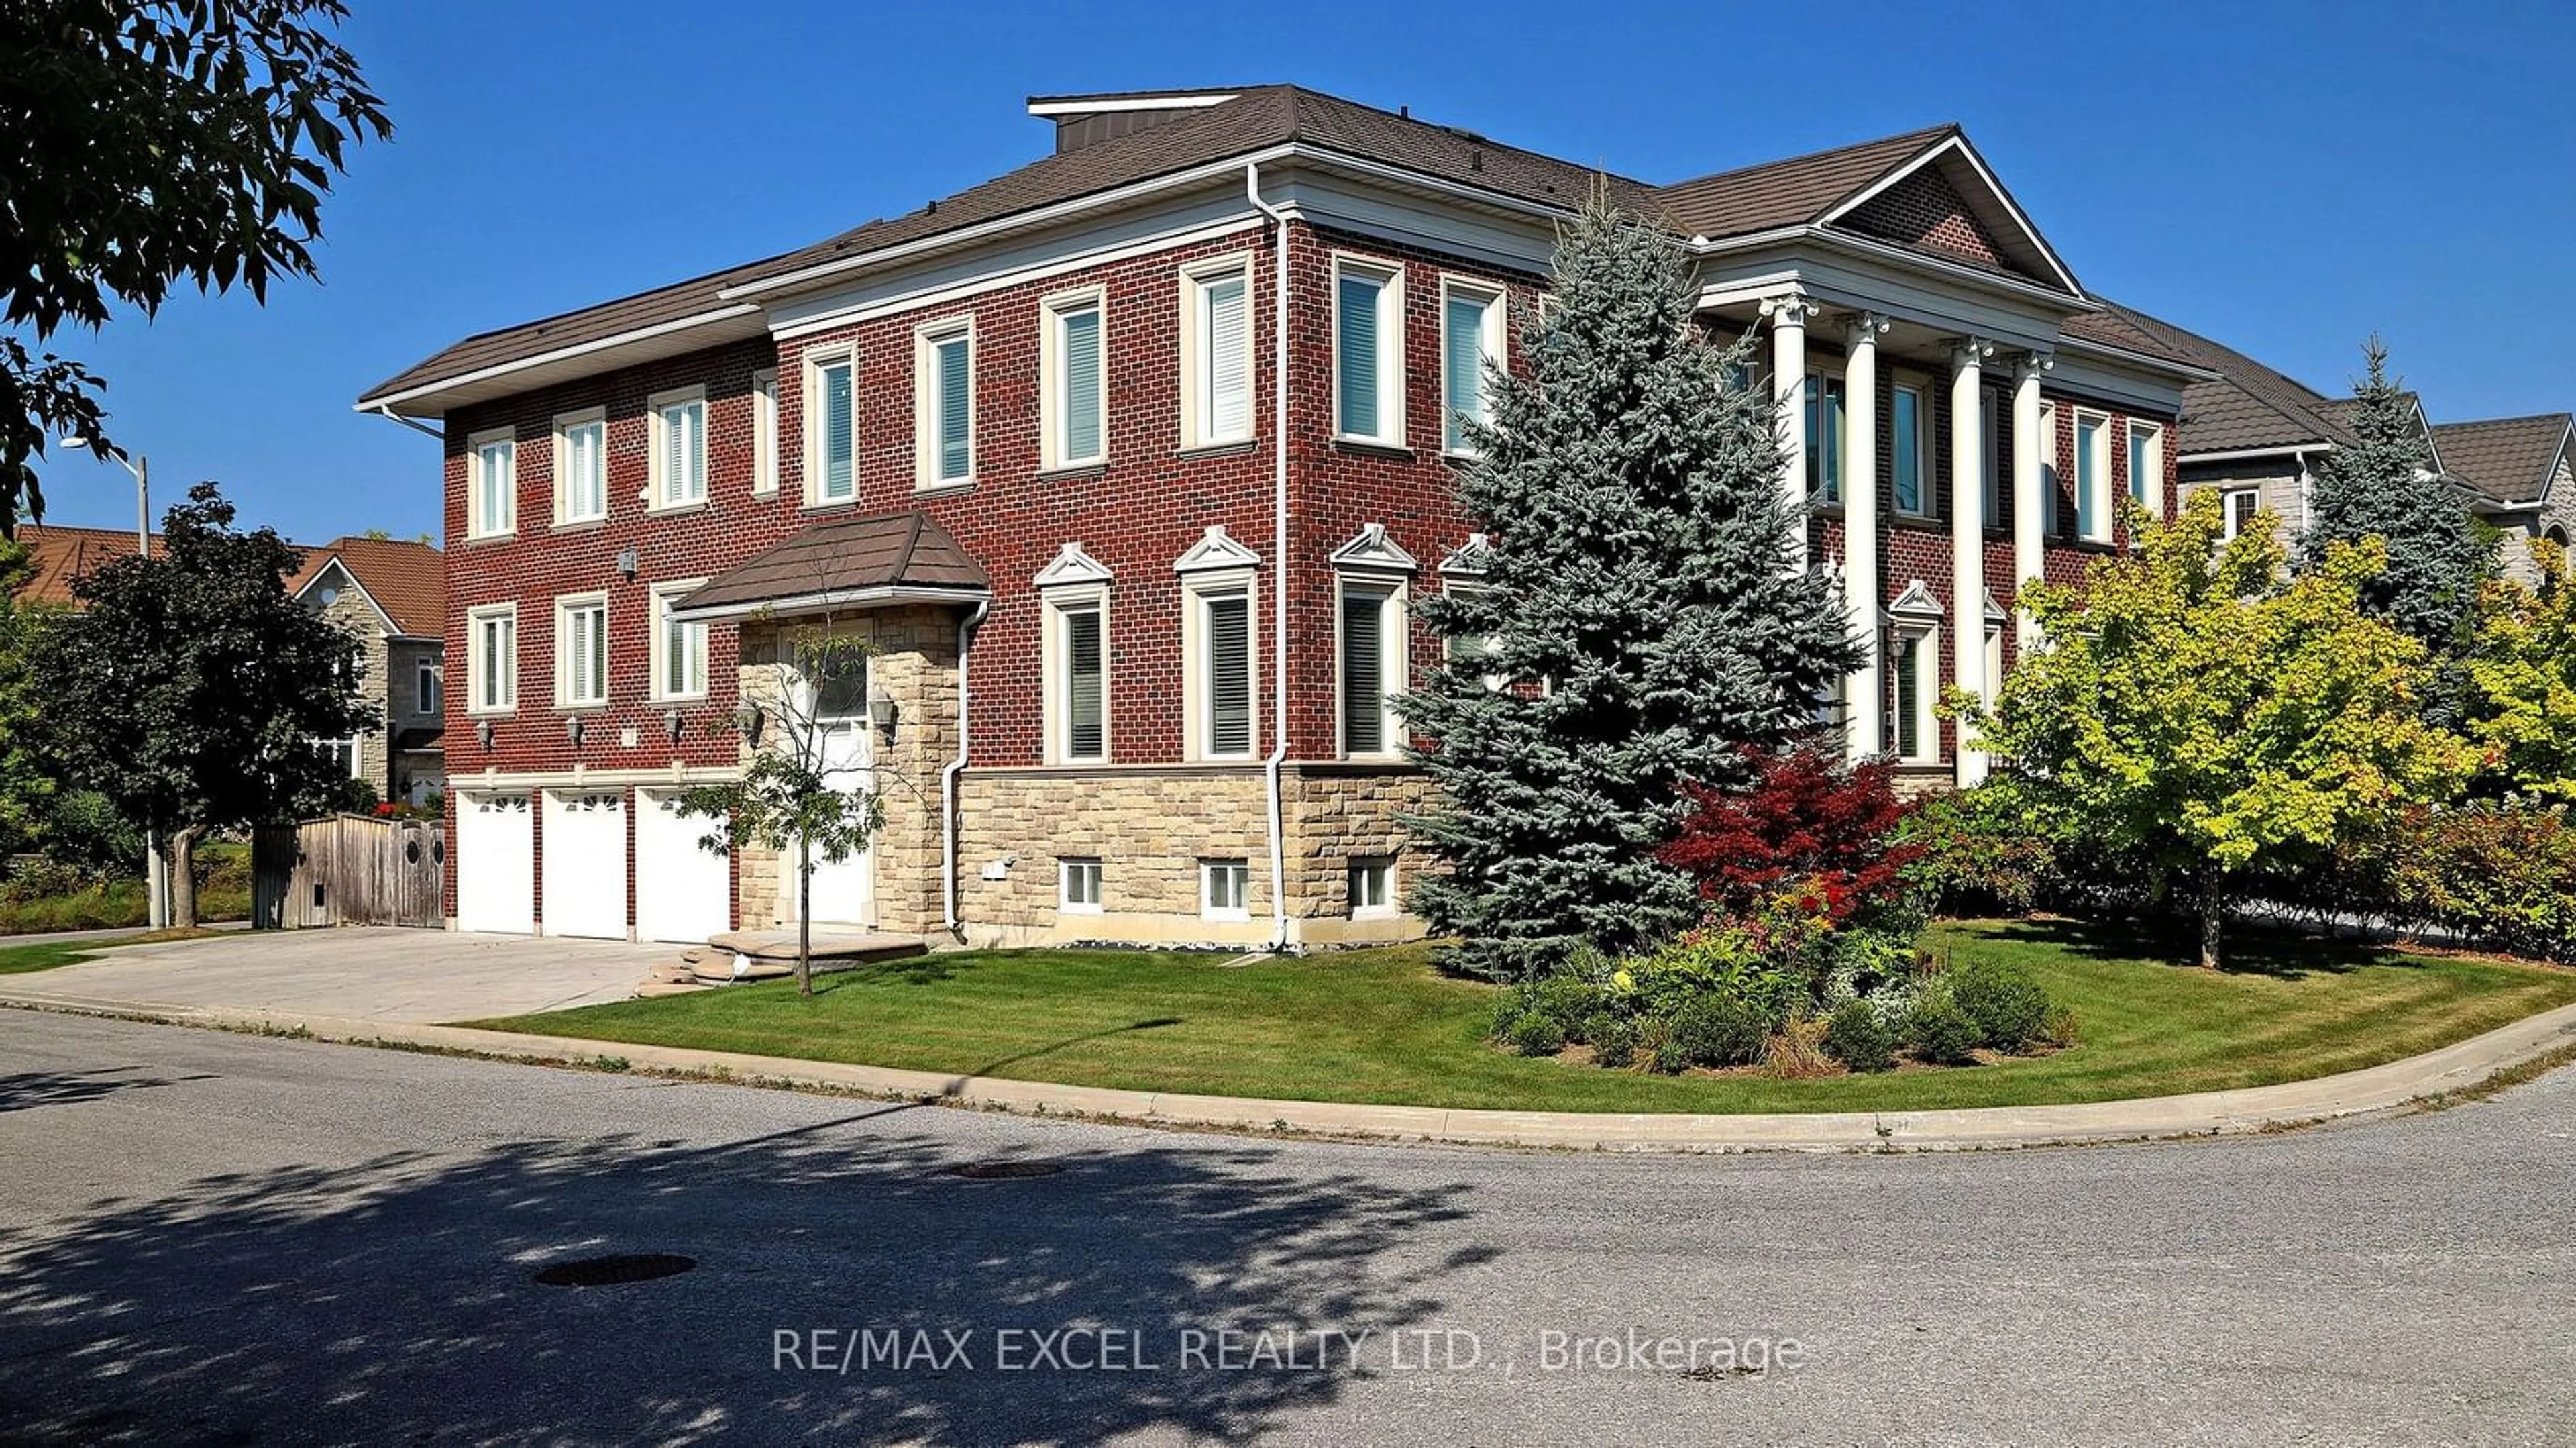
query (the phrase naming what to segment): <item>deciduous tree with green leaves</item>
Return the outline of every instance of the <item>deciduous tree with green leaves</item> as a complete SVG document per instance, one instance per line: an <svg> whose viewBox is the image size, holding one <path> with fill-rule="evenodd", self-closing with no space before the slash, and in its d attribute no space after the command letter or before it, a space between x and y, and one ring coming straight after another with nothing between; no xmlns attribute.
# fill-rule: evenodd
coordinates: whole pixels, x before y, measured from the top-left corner
<svg viewBox="0 0 2576 1448"><path fill-rule="evenodd" d="M2224 920L2248 870L2322 859L2339 846L2377 837L2408 804L2437 803L2458 793L2474 760L2468 744L2424 719L2423 702L2434 676L2425 645L2364 608L2364 592L2386 565L2377 540L2330 545L2307 570L2284 579L2280 546L2268 520L2226 543L2219 497L2205 490L2170 524L2131 511L2137 551L2096 561L2082 587L2036 586L2028 596L2048 642L2011 673L1991 711L1953 695L1980 747L2009 762L2018 787L2114 854L2152 873L2159 894L2188 884L2200 922L2200 963L2218 966Z"/></svg>
<svg viewBox="0 0 2576 1448"><path fill-rule="evenodd" d="M2465 732L2482 751L2482 776L2495 792L2521 792L2559 803L2576 803L2576 586L2571 586L2565 549L2545 538L2531 544L2540 579L2536 588L2508 579L2491 580L2482 594L2477 632L2465 665L2468 680Z"/></svg>
<svg viewBox="0 0 2576 1448"><path fill-rule="evenodd" d="M1781 495L1782 454L1769 390L1746 380L1747 343L1716 345L1698 330L1690 271L1672 239L1596 201L1559 238L1551 306L1530 318L1522 336L1528 376L1487 369L1492 424L1462 420L1474 453L1455 483L1460 511L1487 529L1488 542L1446 588L1424 594L1416 611L1447 644L1447 660L1399 703L1441 802L1408 827L1448 869L1416 872L1412 901L1437 933L1462 937L1451 964L1497 979L1526 976L1577 940L1620 951L1690 925L1701 909L1691 879L1656 857L1687 805L1684 785L1730 783L1748 772L1743 745L1780 746L1814 729L1819 705L1858 658L1839 602L1821 573L1783 568L1799 517Z"/></svg>
<svg viewBox="0 0 2576 1448"><path fill-rule="evenodd" d="M63 324L100 328L118 301L151 314L181 282L220 292L238 283L262 302L272 279L314 277L320 206L351 142L390 137L390 120L351 56L332 36L347 14L341 0L12 0L0 8L0 317L34 339L0 334L0 534L13 535L20 512L42 518L43 498L34 463L52 438L78 434L101 459L117 452L103 428L102 380L78 362L41 350Z"/></svg>
<svg viewBox="0 0 2576 1448"><path fill-rule="evenodd" d="M73 583L78 611L51 621L37 636L31 659L44 748L68 781L95 790L169 852L175 927L195 925L193 846L209 831L293 820L335 807L348 782L330 747L382 722L357 693L360 647L355 637L304 606L284 586L302 555L269 528L243 532L215 484L201 483L165 514L162 554L116 556Z"/></svg>

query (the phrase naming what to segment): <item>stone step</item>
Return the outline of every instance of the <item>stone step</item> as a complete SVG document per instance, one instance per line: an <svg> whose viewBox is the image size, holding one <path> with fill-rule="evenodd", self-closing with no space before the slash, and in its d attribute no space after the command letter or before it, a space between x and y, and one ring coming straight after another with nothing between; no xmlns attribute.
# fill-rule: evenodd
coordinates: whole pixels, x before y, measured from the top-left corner
<svg viewBox="0 0 2576 1448"><path fill-rule="evenodd" d="M635 995L639 998L658 998L704 991L713 987L699 980L672 981L655 978L648 978L637 985Z"/></svg>
<svg viewBox="0 0 2576 1448"><path fill-rule="evenodd" d="M739 980L767 980L792 975L794 970L793 960L773 961L711 953L707 960L693 967L697 979L704 982L723 983Z"/></svg>
<svg viewBox="0 0 2576 1448"><path fill-rule="evenodd" d="M810 944L810 955L817 969L824 969L827 960L837 967L859 962L906 957L927 953L927 943L918 937L878 933L816 932ZM710 938L711 951L747 956L756 962L786 961L791 969L797 954L797 935L793 929L731 932Z"/></svg>
<svg viewBox="0 0 2576 1448"><path fill-rule="evenodd" d="M692 983L697 977L697 969L690 964L675 962L654 967L650 979L671 983Z"/></svg>

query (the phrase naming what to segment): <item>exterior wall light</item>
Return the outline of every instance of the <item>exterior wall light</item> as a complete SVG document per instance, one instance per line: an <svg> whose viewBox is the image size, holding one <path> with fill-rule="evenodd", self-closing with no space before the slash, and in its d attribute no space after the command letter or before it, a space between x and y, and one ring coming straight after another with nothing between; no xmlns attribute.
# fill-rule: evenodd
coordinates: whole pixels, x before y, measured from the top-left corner
<svg viewBox="0 0 2576 1448"><path fill-rule="evenodd" d="M899 715L897 703L892 697L881 692L871 691L866 702L870 722L891 742Z"/></svg>
<svg viewBox="0 0 2576 1448"><path fill-rule="evenodd" d="M747 742L755 746L759 745L765 720L763 711L757 703L745 701L739 707L736 714L736 723Z"/></svg>

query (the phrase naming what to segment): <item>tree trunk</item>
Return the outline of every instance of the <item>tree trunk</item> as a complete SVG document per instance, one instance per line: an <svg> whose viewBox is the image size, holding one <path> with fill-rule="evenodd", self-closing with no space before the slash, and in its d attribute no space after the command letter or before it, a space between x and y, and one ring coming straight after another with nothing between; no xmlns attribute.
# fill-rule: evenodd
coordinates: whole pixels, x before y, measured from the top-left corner
<svg viewBox="0 0 2576 1448"><path fill-rule="evenodd" d="M2199 964L2201 968L2214 971L2219 969L2221 939L2225 906L2222 890L2217 875L2213 871L2204 874L2199 887L2200 940L2199 949Z"/></svg>
<svg viewBox="0 0 2576 1448"><path fill-rule="evenodd" d="M170 837L170 849L165 868L170 896L169 927L180 931L197 927L197 907L193 867L194 847L202 831L200 827L192 825L179 830Z"/></svg>
<svg viewBox="0 0 2576 1448"><path fill-rule="evenodd" d="M810 968L810 883L812 863L810 842L800 839L798 861L799 889L797 979L800 996L809 998L812 994Z"/></svg>

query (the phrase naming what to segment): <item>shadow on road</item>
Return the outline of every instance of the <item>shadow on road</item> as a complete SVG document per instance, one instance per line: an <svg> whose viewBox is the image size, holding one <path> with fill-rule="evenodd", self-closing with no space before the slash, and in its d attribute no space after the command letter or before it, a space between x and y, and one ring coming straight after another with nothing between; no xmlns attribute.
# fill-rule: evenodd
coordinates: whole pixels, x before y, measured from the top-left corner
<svg viewBox="0 0 2576 1448"><path fill-rule="evenodd" d="M954 1143L901 1130L905 1108L871 1108L838 1120L708 1149L629 1139L511 1142L466 1158L395 1153L346 1168L310 1167L212 1176L162 1200L98 1202L76 1230L0 1230L0 1421L12 1442L169 1444L291 1440L596 1443L738 1441L1096 1442L1150 1428L1195 1440L1241 1440L1342 1392L1349 1370L1183 1371L1174 1360L1185 1331L1405 1327L1440 1309L1436 1282L1460 1261L1432 1252L1429 1228L1466 1217L1460 1189L1398 1190L1348 1175L1290 1178L1260 1146L1210 1142L1116 1151L1105 1137L1022 1138L1077 1148L1047 1177L964 1180ZM972 1334L967 1362L781 1371L777 1333L819 1328ZM1160 1372L997 1371L995 1332L1091 1326L1129 1330ZM629 1285L565 1289L534 1284L539 1266L616 1252L678 1252L698 1259L693 1272Z"/></svg>
<svg viewBox="0 0 2576 1448"><path fill-rule="evenodd" d="M202 1075L178 1077L134 1074L147 1068L137 1067L103 1067L73 1072L30 1071L0 1075L0 1113L92 1101L127 1091L163 1087L190 1080L211 1079Z"/></svg>

